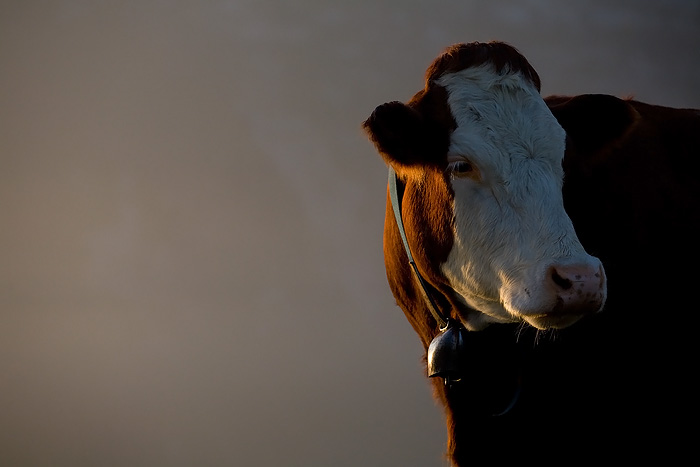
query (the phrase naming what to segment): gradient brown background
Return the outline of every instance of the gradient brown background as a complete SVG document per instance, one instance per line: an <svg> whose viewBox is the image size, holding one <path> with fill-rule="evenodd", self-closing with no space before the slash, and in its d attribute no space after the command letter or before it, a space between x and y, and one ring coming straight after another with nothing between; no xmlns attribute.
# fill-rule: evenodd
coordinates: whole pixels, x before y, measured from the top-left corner
<svg viewBox="0 0 700 467"><path fill-rule="evenodd" d="M134 1L0 1L0 451L1 466L443 466L444 430L441 410L433 403L420 361L420 344L387 290L381 248L386 168L360 131L360 124L380 102L407 99L421 87L424 69L443 48L455 42L500 39L519 47L541 75L544 94L602 92L673 106L700 107L700 2L695 0L497 1Z"/></svg>

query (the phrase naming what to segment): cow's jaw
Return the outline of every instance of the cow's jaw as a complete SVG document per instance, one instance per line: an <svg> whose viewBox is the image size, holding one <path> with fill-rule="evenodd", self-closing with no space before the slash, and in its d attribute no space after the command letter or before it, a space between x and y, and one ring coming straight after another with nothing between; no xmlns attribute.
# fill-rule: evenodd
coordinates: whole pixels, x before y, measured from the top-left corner
<svg viewBox="0 0 700 467"><path fill-rule="evenodd" d="M487 65L445 75L437 82L448 90L448 104L457 125L451 136L447 170L462 159L476 166L474 173L467 176L459 174L451 178L454 201L454 244L446 262L442 266L442 272L470 311L459 314L467 329L479 330L491 323L524 321L539 329L568 327L583 316L602 310L606 296L606 281L601 262L585 252L564 209L562 195L563 174L562 163L565 147L565 134L534 86L519 74L497 74Z"/></svg>

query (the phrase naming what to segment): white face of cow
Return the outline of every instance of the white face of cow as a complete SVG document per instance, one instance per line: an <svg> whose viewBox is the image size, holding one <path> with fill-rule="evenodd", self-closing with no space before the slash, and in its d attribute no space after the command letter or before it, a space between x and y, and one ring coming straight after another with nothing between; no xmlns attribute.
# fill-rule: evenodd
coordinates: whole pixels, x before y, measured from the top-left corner
<svg viewBox="0 0 700 467"><path fill-rule="evenodd" d="M606 277L600 261L585 252L563 207L563 163L566 135L539 93L539 75L517 50L504 43L474 43L453 45L428 67L425 87L406 104L395 101L378 106L362 126L386 162L396 171L404 186L402 211L408 241L418 268L452 309L441 311L460 320L469 330L480 330L492 323L525 322L539 329L562 328L571 325L585 315L601 311L606 299ZM384 234L385 263L392 292L418 331L430 316L412 286L417 282L403 263L406 259L393 215L388 210Z"/></svg>
<svg viewBox="0 0 700 467"><path fill-rule="evenodd" d="M539 329L559 328L571 325L583 315L602 309L606 298L606 280L601 262L585 252L564 209L562 195L563 173L562 163L565 147L565 133L551 113L532 82L519 73L498 74L487 64L442 75L436 83L447 89L448 105L457 125L451 135L447 157L454 199L454 242L447 260L440 266L451 287L470 310L459 317L468 329L479 330L491 323L524 321Z"/></svg>

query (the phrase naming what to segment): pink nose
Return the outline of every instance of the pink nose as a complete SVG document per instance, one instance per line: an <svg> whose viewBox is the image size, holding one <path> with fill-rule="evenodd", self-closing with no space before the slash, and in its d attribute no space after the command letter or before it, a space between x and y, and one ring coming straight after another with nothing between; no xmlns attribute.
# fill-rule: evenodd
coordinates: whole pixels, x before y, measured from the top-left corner
<svg viewBox="0 0 700 467"><path fill-rule="evenodd" d="M565 265L552 265L549 270L548 279L557 296L557 308L561 311L569 313L594 313L600 311L605 301L606 293L606 279L602 265L583 265L579 264Z"/></svg>

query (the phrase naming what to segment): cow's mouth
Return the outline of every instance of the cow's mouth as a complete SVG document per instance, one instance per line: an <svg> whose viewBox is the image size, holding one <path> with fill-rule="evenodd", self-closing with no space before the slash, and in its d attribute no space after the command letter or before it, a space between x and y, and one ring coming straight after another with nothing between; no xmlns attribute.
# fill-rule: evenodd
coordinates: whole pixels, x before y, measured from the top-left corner
<svg viewBox="0 0 700 467"><path fill-rule="evenodd" d="M602 310L603 304L605 299L604 294L600 293L595 294L591 293L587 294L579 293L576 301L572 300L568 297L562 298L562 295L557 295L554 307L542 313L521 313L521 318L529 324L539 330L556 329L562 329L570 326L576 323L583 317L594 314Z"/></svg>

